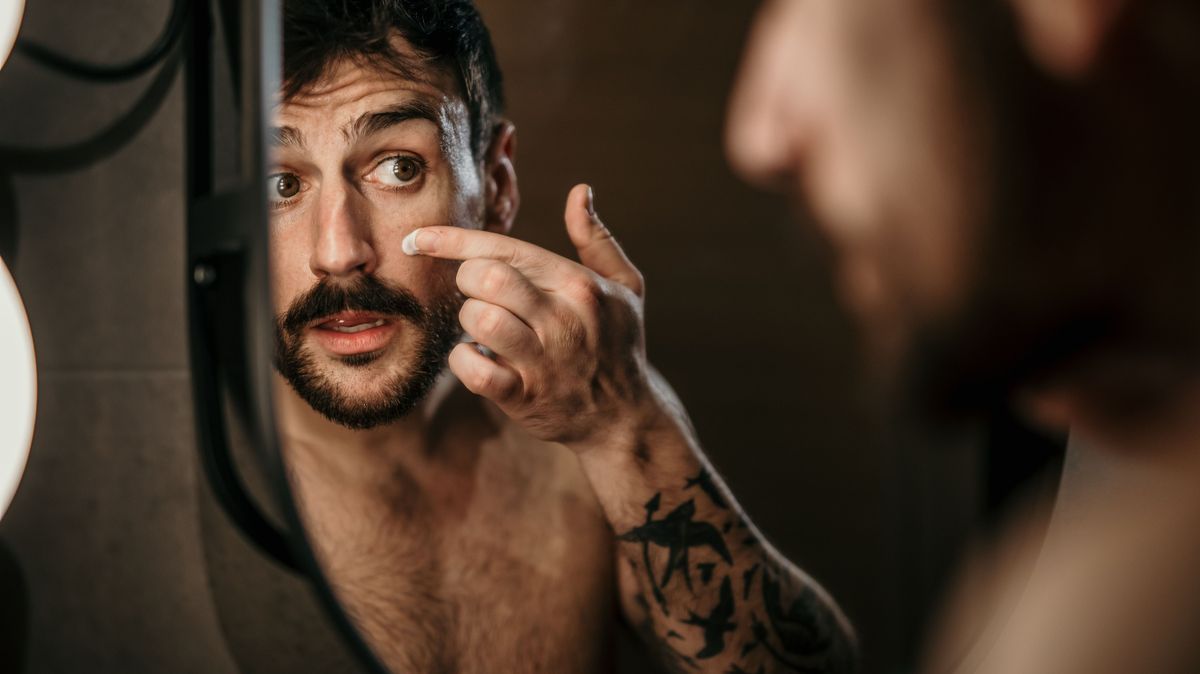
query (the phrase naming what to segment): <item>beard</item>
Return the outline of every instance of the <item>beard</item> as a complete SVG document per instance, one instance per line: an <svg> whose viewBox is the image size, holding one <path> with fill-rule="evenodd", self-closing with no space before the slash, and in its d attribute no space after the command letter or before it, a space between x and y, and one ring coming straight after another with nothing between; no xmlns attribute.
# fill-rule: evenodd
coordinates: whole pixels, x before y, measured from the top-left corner
<svg viewBox="0 0 1200 674"><path fill-rule="evenodd" d="M1199 136L1194 123L1198 100L1195 85L1165 69L1140 31L1140 16L1131 11L1084 82L1065 82L1047 75L1028 54L1011 13L993 2L948 3L961 28L959 54L990 122L989 193L968 290L956 311L916 327L902 378L906 389L919 393L909 399L937 418L972 416L1009 404L1014 393L1064 386L1083 394L1088 404L1110 416L1137 416L1158 407L1199 371L1200 313L1193 306L1200 290L1194 251L1200 250L1197 200L1179 198L1194 193Z"/></svg>
<svg viewBox="0 0 1200 674"><path fill-rule="evenodd" d="M324 280L292 302L286 313L277 317L275 367L297 394L316 411L329 420L350 429L365 430L396 421L411 411L429 392L444 368L448 354L462 336L457 314L462 299L456 294L425 306L407 289L389 285L375 277L363 276L348 285L336 285ZM408 321L419 333L412 365L386 380L378 393L354 394L335 381L328 369L318 365L317 357L303 341L304 333L314 323L343 311L358 311ZM382 351L338 357L332 368L363 371L379 362L383 355Z"/></svg>

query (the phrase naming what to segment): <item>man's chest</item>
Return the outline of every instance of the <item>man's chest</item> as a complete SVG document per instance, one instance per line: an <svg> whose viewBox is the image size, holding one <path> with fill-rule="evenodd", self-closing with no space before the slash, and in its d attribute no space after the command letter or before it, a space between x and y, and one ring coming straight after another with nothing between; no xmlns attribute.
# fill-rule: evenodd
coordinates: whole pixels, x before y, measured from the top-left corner
<svg viewBox="0 0 1200 674"><path fill-rule="evenodd" d="M612 534L585 482L549 470L515 473L498 469L478 472L471 483L458 485L461 494L429 494L418 507L393 508L396 499L359 500L334 521L325 522L323 553L337 594L364 636L394 672L604 672L615 614Z"/></svg>
<svg viewBox="0 0 1200 674"><path fill-rule="evenodd" d="M574 504L558 503L540 514L540 519L527 518L523 523L488 531L472 530L447 545L445 596L454 616L451 645L457 672L604 672L616 615L612 541L605 523L582 512L573 512Z"/></svg>

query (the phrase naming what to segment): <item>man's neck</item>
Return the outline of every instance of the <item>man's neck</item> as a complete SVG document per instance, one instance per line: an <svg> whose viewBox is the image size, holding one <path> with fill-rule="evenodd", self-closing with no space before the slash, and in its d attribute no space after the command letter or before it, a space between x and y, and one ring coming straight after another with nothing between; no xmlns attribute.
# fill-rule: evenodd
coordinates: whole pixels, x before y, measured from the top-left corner
<svg viewBox="0 0 1200 674"><path fill-rule="evenodd" d="M449 372L443 374L428 395L409 413L394 422L365 430L350 429L327 419L300 398L281 376L275 375L275 404L278 429L285 458L292 469L316 469L328 476L358 482L389 474L397 468L426 457L432 451L431 424L443 403L459 383Z"/></svg>

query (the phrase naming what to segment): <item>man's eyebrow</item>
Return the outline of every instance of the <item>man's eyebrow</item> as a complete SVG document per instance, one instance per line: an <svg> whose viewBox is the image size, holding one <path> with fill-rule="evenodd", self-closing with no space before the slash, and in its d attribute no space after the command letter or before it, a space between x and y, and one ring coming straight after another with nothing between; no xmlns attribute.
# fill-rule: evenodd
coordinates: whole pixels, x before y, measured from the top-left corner
<svg viewBox="0 0 1200 674"><path fill-rule="evenodd" d="M342 129L342 133L349 144L353 144L360 138L374 134L401 123L416 119L426 120L434 124L438 133L439 145L444 145L445 131L438 108L425 100L415 99L387 108L363 114Z"/></svg>
<svg viewBox="0 0 1200 674"><path fill-rule="evenodd" d="M305 145L303 136L299 130L293 127L285 126L280 127L272 127L270 130L270 136L274 146L279 147L287 147L302 150Z"/></svg>

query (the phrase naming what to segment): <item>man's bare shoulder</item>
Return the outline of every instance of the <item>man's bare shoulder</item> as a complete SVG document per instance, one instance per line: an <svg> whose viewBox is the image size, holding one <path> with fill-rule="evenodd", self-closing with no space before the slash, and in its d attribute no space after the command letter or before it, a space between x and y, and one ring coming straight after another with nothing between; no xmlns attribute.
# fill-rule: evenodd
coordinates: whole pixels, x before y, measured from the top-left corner
<svg viewBox="0 0 1200 674"><path fill-rule="evenodd" d="M513 478L521 481L534 480L545 486L552 485L591 496L591 488L574 453L561 444L541 440L532 436L489 401L471 393L455 380L447 386L430 424L431 444L448 453L463 452L465 444L478 453L477 459L504 463L514 471Z"/></svg>

